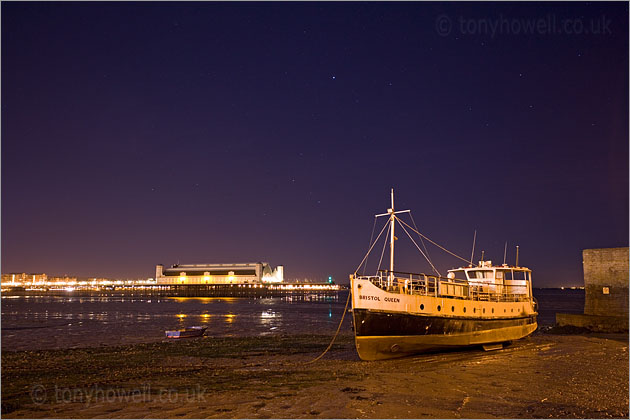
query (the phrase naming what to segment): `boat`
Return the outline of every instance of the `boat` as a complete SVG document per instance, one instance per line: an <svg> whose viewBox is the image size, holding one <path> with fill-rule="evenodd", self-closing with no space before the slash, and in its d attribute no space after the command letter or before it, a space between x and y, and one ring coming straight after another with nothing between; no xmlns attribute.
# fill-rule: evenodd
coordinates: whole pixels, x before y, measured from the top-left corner
<svg viewBox="0 0 630 420"><path fill-rule="evenodd" d="M183 329L177 330L165 331L166 337L168 339L190 338L203 336L207 328L208 327L195 326L187 327Z"/></svg>
<svg viewBox="0 0 630 420"><path fill-rule="evenodd" d="M391 208L375 217L387 216L389 220L371 245L363 261L350 277L352 297L352 314L356 349L361 360L376 360L396 358L424 352L479 346L487 350L499 349L515 340L525 338L537 329L537 304L532 295L531 269L518 266L518 246L515 266L505 264L497 265L483 259L476 264L455 254L421 234L415 226L403 220L400 215L411 210L396 211L394 207L394 193L392 188L391 195ZM394 271L394 234L396 225L402 229L426 258L435 272L430 274ZM389 238L389 269L380 269L380 262L375 275L359 275L358 272L387 227ZM428 257L427 249L423 239L468 263L464 267L449 269L445 278L439 272ZM411 233L418 234L418 242ZM417 243L422 242L425 252Z"/></svg>

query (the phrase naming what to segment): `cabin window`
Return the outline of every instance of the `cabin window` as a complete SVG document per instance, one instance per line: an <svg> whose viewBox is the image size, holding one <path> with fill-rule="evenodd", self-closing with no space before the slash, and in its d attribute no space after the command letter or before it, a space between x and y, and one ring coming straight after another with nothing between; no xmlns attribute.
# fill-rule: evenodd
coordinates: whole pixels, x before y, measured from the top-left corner
<svg viewBox="0 0 630 420"><path fill-rule="evenodd" d="M472 280L473 279L492 279L494 278L493 271L491 270L475 270L473 271L468 271L469 278Z"/></svg>
<svg viewBox="0 0 630 420"><path fill-rule="evenodd" d="M439 304L437 307L438 312L439 311L441 311L441 307Z"/></svg>
<svg viewBox="0 0 630 420"><path fill-rule="evenodd" d="M514 280L526 280L528 279L527 276L528 273L524 271L514 271Z"/></svg>
<svg viewBox="0 0 630 420"><path fill-rule="evenodd" d="M499 277L499 273L501 273L503 277L504 280L511 280L513 279L511 270L497 270L497 278L501 278Z"/></svg>
<svg viewBox="0 0 630 420"><path fill-rule="evenodd" d="M461 270L457 271L453 271L451 272L454 276L455 279L465 280L466 278L466 276L465 271Z"/></svg>

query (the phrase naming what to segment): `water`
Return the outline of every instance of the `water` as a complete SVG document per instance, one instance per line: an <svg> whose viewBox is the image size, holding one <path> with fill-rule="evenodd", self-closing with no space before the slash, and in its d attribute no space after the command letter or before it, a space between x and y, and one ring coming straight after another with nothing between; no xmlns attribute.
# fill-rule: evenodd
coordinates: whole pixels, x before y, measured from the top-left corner
<svg viewBox="0 0 630 420"><path fill-rule="evenodd" d="M538 289L534 288L533 293L538 302L539 308L538 324L541 326L551 326L555 324L555 317L556 313L575 313L580 314L584 311L585 291L578 289Z"/></svg>
<svg viewBox="0 0 630 420"><path fill-rule="evenodd" d="M347 292L342 292L337 296L310 295L252 299L244 298L158 298L86 297L56 297L50 296L22 297L2 296L1 304L2 316L2 350L43 349L125 344L164 340L164 331L196 325L209 327L205 335L218 336L252 336L273 334L334 333L345 306Z"/></svg>
<svg viewBox="0 0 630 420"><path fill-rule="evenodd" d="M334 334L346 303L347 291L342 291L336 296L307 295L278 298L249 299L245 298L132 298L110 297L89 298L44 296L32 297L1 296L2 350L45 349L127 344L164 340L164 330L196 325L208 326L207 336L257 336L273 334ZM539 303L539 325L554 325L556 312L582 313L584 303L584 290L534 289L534 294ZM346 317L342 331L350 331L350 317Z"/></svg>

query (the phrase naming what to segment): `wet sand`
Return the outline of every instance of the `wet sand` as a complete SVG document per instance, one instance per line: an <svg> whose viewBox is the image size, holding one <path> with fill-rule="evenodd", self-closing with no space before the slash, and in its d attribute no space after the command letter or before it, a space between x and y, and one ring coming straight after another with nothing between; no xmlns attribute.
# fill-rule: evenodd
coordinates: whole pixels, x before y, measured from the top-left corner
<svg viewBox="0 0 630 420"><path fill-rule="evenodd" d="M362 362L356 355L351 335L342 335L324 359L308 364L328 343L330 336L316 335L205 338L185 341L138 344L114 347L35 351L2 352L2 416L6 418L178 418L550 418L628 418L628 336L564 335L538 332L502 350L487 352L478 349L424 355L388 361Z"/></svg>

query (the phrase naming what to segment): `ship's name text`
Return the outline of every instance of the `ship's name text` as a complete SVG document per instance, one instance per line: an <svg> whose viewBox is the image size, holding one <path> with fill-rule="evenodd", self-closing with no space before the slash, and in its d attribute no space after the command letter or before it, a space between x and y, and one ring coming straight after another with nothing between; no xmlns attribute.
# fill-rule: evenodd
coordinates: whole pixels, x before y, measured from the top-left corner
<svg viewBox="0 0 630 420"><path fill-rule="evenodd" d="M363 295L359 295L359 299L361 300L365 300L380 301L380 297L376 296ZM384 300L386 302L399 303L400 299L399 298L385 297Z"/></svg>

